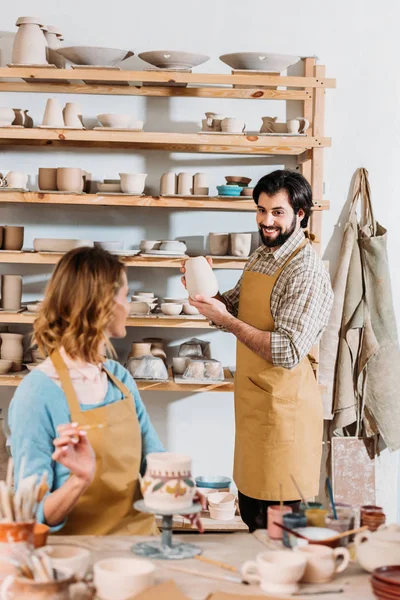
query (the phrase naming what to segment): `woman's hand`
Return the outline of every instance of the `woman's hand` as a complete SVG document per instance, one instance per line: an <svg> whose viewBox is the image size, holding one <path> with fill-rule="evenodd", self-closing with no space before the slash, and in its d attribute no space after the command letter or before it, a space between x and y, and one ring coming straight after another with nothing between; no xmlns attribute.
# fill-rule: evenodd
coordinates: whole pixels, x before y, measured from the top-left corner
<svg viewBox="0 0 400 600"><path fill-rule="evenodd" d="M94 451L87 437L86 430L80 429L78 423L68 423L57 427L59 437L54 440L55 451L52 455L53 460L65 466L74 475L83 482L88 485L92 482L95 474L96 466L96 459Z"/></svg>
<svg viewBox="0 0 400 600"><path fill-rule="evenodd" d="M188 518L191 524L196 526L199 532L203 534L204 530L200 517L200 513L195 513L197 514L182 515ZM207 510L207 502L206 497L197 491L193 498L193 503L200 503L203 510Z"/></svg>
<svg viewBox="0 0 400 600"><path fill-rule="evenodd" d="M186 260L181 263L181 265L180 272L184 274L185 274L186 270L185 268ZM183 285L185 288L186 290L186 279L184 275L181 277L181 281ZM212 268L213 265L212 258L208 257L206 259L208 262L211 268Z"/></svg>

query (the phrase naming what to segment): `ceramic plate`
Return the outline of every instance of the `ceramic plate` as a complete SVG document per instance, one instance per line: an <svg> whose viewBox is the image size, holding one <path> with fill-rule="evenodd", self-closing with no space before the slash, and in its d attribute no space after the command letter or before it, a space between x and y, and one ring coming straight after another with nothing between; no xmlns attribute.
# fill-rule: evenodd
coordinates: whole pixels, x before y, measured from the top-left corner
<svg viewBox="0 0 400 600"><path fill-rule="evenodd" d="M384 583L389 584L395 586L400 586L400 566L385 566L375 569L373 572L373 576L377 579ZM400 587L399 589L399 595L400 593Z"/></svg>
<svg viewBox="0 0 400 600"><path fill-rule="evenodd" d="M57 48L57 53L68 60L70 62L82 67L86 65L95 66L113 66L134 55L133 52L119 49L87 46L72 46L70 47Z"/></svg>
<svg viewBox="0 0 400 600"><path fill-rule="evenodd" d="M266 133L254 132L254 135L263 136L283 137L306 137L306 133ZM253 135L251 134L249 133L249 135Z"/></svg>
<svg viewBox="0 0 400 600"><path fill-rule="evenodd" d="M0 253L23 253L28 251L26 250L2 250L4 249L0 250Z"/></svg>
<svg viewBox="0 0 400 600"><path fill-rule="evenodd" d="M148 252L143 252L139 253L143 256L151 256L149 255L156 256L161 256L182 257L186 257L188 256L184 253L177 251L157 250L152 250Z"/></svg>
<svg viewBox="0 0 400 600"><path fill-rule="evenodd" d="M15 129L16 128L21 129L25 127L22 125L0 125L0 128L11 128Z"/></svg>
<svg viewBox="0 0 400 600"><path fill-rule="evenodd" d="M125 196L142 197L146 195L144 193L138 194L127 193L119 192L96 192L96 194L104 196L104 195L117 196Z"/></svg>
<svg viewBox="0 0 400 600"><path fill-rule="evenodd" d="M191 194L187 195L175 194L162 194L159 196L163 197L168 198L174 198L189 199L194 198L209 199L213 197L209 195L199 195Z"/></svg>
<svg viewBox="0 0 400 600"><path fill-rule="evenodd" d="M239 135L243 136L244 135L248 135L248 132L244 131L245 132L232 132L212 131L198 131L198 134L218 135Z"/></svg>
<svg viewBox="0 0 400 600"><path fill-rule="evenodd" d="M80 127L64 126L66 125L60 126L52 126L54 125L47 126L41 125L36 127L42 129L59 129L78 130L82 130L87 129L84 127Z"/></svg>
<svg viewBox="0 0 400 600"><path fill-rule="evenodd" d="M16 188L0 187L0 193L1 191L6 192L28 192L29 190L25 188Z"/></svg>
<svg viewBox="0 0 400 600"><path fill-rule="evenodd" d="M200 65L208 61L210 57L206 55L187 52L166 50L161 50L157 51L153 51L143 52L138 55L140 59L156 67L166 69L190 69Z"/></svg>
<svg viewBox="0 0 400 600"><path fill-rule="evenodd" d="M139 255L139 250L110 250L109 252L114 255L121 256L126 256L126 257Z"/></svg>
<svg viewBox="0 0 400 600"><path fill-rule="evenodd" d="M53 194L76 195L84 195L87 193L83 192L79 192L65 191L55 190L49 191L51 190L46 190L44 191L40 190L39 193L49 194Z"/></svg>
<svg viewBox="0 0 400 600"><path fill-rule="evenodd" d="M107 131L118 131L137 132L143 132L143 129L131 128L119 128L109 127L97 126L93 128L93 130L100 131L104 130Z"/></svg>
<svg viewBox="0 0 400 600"><path fill-rule="evenodd" d="M252 70L276 73L280 73L285 70L290 66L296 63L300 60L300 56L292 55L278 54L258 52L240 52L221 55L219 59L233 69L238 70Z"/></svg>
<svg viewBox="0 0 400 600"><path fill-rule="evenodd" d="M221 256L208 254L207 257L211 258L212 259L219 259L236 261L239 260L247 261L250 255L246 257L239 257L227 255L228 256Z"/></svg>

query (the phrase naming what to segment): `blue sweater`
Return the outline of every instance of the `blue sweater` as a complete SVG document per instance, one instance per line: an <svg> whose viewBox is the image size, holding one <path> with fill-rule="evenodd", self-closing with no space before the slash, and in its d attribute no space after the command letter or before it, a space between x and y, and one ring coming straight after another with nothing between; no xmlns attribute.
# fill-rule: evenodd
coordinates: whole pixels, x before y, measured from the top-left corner
<svg viewBox="0 0 400 600"><path fill-rule="evenodd" d="M45 470L48 476L48 483L51 491L60 488L70 475L70 471L62 465L52 460L51 456L54 451L53 439L58 437L57 426L71 422L69 407L63 390L43 372L34 370L24 378L14 395L10 405L8 419L11 435L11 449L15 467L14 475L17 482L22 456L26 458L24 477L37 473L40 478ZM150 420L133 378L124 367L114 360L106 360L105 367L129 388L134 398L142 439L142 461L141 470L142 474L145 467L145 457L151 452L160 452L164 449ZM108 379L108 389L103 403L94 405L80 405L83 411L120 401L123 393ZM37 515L38 522L44 522L43 501ZM60 529L64 523L51 530L54 531Z"/></svg>

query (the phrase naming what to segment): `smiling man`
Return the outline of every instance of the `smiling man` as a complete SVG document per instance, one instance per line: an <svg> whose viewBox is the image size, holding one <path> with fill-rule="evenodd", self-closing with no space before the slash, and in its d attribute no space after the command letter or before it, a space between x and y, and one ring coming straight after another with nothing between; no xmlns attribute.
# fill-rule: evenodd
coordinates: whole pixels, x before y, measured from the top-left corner
<svg viewBox="0 0 400 600"><path fill-rule="evenodd" d="M235 382L235 418L236 424L234 478L238 488L241 516L251 531L266 527L268 506L278 504L281 499L297 510L299 495L293 482L293 476L306 499L318 494L322 445L323 413L318 387L308 355L312 347L320 338L327 324L333 300L333 294L328 273L302 230L307 226L313 204L311 186L301 174L286 170L278 170L260 179L252 194L257 205L257 223L263 244L250 256L243 273L235 288L214 298L196 297L191 303L204 315L237 338L237 360Z"/></svg>

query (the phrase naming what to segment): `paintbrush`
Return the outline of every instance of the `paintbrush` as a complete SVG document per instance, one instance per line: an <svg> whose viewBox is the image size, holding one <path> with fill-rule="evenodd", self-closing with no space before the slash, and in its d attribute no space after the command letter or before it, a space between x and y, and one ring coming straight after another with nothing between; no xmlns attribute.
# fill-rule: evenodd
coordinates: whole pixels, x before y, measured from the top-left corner
<svg viewBox="0 0 400 600"><path fill-rule="evenodd" d="M309 542L311 541L310 539L300 534L294 530L283 525L279 523L274 521L274 523L273 524L277 526L288 533L289 533L297 538L305 540Z"/></svg>
<svg viewBox="0 0 400 600"><path fill-rule="evenodd" d="M214 565L228 571L234 572L238 572L238 568L216 560L205 557L201 555L198 555L194 557L194 558L202 562L203 562Z"/></svg>
<svg viewBox="0 0 400 600"><path fill-rule="evenodd" d="M306 507L307 508L309 508L309 505L301 491L293 475L290 475L294 485L295 485L296 489L299 494L302 501Z"/></svg>
<svg viewBox="0 0 400 600"><path fill-rule="evenodd" d="M334 519L337 520L338 518L335 504L334 500L332 487L331 484L329 477L327 477L326 480L326 484L329 496L330 502L332 509Z"/></svg>

